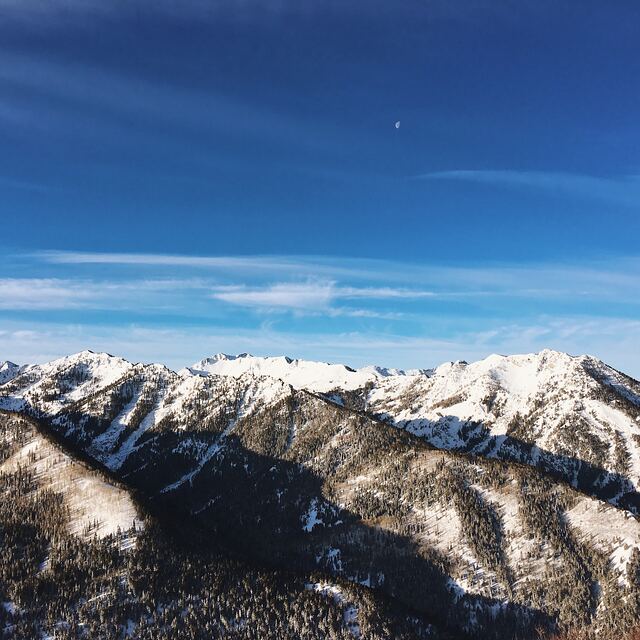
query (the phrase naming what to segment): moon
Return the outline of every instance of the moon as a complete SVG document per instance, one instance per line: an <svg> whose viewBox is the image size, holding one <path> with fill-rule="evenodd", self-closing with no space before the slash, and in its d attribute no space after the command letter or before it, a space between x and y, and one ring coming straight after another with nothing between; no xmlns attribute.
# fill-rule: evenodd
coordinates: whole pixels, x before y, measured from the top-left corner
<svg viewBox="0 0 640 640"><path fill-rule="evenodd" d="M396 121L395 124L395 128L398 129L400 128L400 121Z"/></svg>

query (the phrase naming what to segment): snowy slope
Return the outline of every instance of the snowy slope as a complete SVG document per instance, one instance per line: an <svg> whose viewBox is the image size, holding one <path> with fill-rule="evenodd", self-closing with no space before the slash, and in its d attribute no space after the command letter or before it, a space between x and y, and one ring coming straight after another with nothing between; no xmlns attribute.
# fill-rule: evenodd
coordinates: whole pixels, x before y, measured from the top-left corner
<svg viewBox="0 0 640 640"><path fill-rule="evenodd" d="M224 410L235 419L280 401L292 388L308 390L340 404L362 411L421 437L438 447L512 459L536 465L540 462L571 475L575 459L630 481L626 491L640 484L640 384L591 357L546 350L536 354L505 356L493 355L477 363L449 362L434 369L407 372L371 366L356 370L346 366L280 357L230 356L219 353L175 374L161 365L135 365L120 358L86 351L47 364L26 366L0 387L0 408L19 409L26 407L44 416L54 416L65 409L82 403L87 416L105 414L103 391L129 381L109 402L122 405L101 433L87 433L93 454L114 468L119 467L144 433L162 424L173 424L183 429L201 416L204 399L209 422Z"/></svg>
<svg viewBox="0 0 640 640"><path fill-rule="evenodd" d="M9 381L17 375L20 371L21 367L9 361L0 362L0 385L1 385Z"/></svg>
<svg viewBox="0 0 640 640"><path fill-rule="evenodd" d="M566 458L577 458L598 467L627 477L635 484L640 483L640 385L599 361L588 356L573 357L563 353L547 350L535 354L505 357L495 355L473 364L451 363L440 366L429 377L388 377L368 393L367 410L415 434L423 437L439 448L466 450L486 454L507 453L507 449L522 445L533 446L532 456L542 455L546 452Z"/></svg>
<svg viewBox="0 0 640 640"><path fill-rule="evenodd" d="M1 416L3 420L21 421L22 436L19 445L12 446L10 431L4 423L5 439L0 444L12 448L12 454L0 463L0 472L9 474L27 468L33 475L39 490L50 490L61 494L68 509L67 529L71 534L90 537L96 536L100 538L129 530L135 522L136 529L140 530L142 526L141 516L128 492L72 458L60 447L52 443L22 418Z"/></svg>
<svg viewBox="0 0 640 640"><path fill-rule="evenodd" d="M370 367L355 370L342 365L274 357L262 358L244 354L238 356L216 355L182 371L181 375L266 376L285 381L293 387L323 394L330 400L356 408L426 439L436 447L510 458L526 457L520 461L536 464L540 459L548 466L570 474L575 460L583 461L597 469L629 480L629 489L640 484L640 384L590 356L572 356L549 349L536 354L507 356L493 355L476 363L448 362L434 369L407 372ZM354 393L361 398L359 404L353 405Z"/></svg>
<svg viewBox="0 0 640 640"><path fill-rule="evenodd" d="M37 407L45 414L55 414L64 406L80 400L107 387L119 379L134 366L126 360L103 353L97 353L87 350L73 355L61 358L42 365L27 365L2 386L3 395L2 408L19 409L29 406Z"/></svg>
<svg viewBox="0 0 640 640"><path fill-rule="evenodd" d="M96 459L112 469L119 469L127 459L151 433L168 429L183 431L219 429L225 436L232 432L237 421L278 402L291 393L291 386L278 379L248 373L237 377L209 375L180 375L159 364L134 364L108 354L85 351L42 365L29 366L9 382L0 386L0 409L23 411L48 420ZM181 446L190 450L192 471L212 454L196 446L190 447L186 437Z"/></svg>
<svg viewBox="0 0 640 640"><path fill-rule="evenodd" d="M183 374L207 375L211 374L236 377L249 373L255 376L266 376L279 379L299 389L303 388L316 392L328 392L335 389L352 390L362 388L369 384L390 376L405 375L399 370L391 370L373 366L366 367L356 370L345 365L295 359L286 356L272 357L258 357L244 353L236 356L221 354L202 360L186 369L182 370Z"/></svg>

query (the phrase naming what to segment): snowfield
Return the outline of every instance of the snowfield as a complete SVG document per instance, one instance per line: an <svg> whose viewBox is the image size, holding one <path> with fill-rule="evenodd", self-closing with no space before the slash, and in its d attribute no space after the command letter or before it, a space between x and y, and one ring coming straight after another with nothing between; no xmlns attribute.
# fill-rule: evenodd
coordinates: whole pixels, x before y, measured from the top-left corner
<svg viewBox="0 0 640 640"><path fill-rule="evenodd" d="M34 429L28 441L0 465L0 472L8 473L17 471L19 467L28 468L34 473L39 489L48 489L62 494L69 511L68 529L70 533L81 536L102 538L120 531L124 533L134 526L140 531L143 525L141 517L134 503L126 490L115 485L81 463L73 459L60 448L45 438Z"/></svg>

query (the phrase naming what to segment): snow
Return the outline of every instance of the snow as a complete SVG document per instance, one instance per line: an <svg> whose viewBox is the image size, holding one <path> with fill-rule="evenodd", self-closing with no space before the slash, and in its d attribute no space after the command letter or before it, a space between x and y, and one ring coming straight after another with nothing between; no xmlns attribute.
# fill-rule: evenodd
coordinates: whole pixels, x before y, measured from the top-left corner
<svg viewBox="0 0 640 640"><path fill-rule="evenodd" d="M316 591L323 595L327 595L331 597L336 601L341 603L344 599L342 590L339 586L326 582L321 582L317 583L306 583L305 586L306 589Z"/></svg>
<svg viewBox="0 0 640 640"><path fill-rule="evenodd" d="M333 364L289 358L285 356L273 357L257 357L246 353L235 356L219 354L201 361L182 371L182 375L208 375L212 374L224 376L239 377L247 373L257 376L266 376L281 380L299 389L306 389L317 392L328 392L337 388L344 390L355 390L363 387L368 383L391 375L405 375L399 370L389 370L372 366L356 370L342 364Z"/></svg>
<svg viewBox="0 0 640 640"><path fill-rule="evenodd" d="M337 573L342 573L343 570L341 556L341 551L339 548L329 547L323 551L323 552L316 556L316 564L321 564L330 571Z"/></svg>
<svg viewBox="0 0 640 640"><path fill-rule="evenodd" d="M636 438L640 436L640 425L633 419L614 406L610 406L600 401L594 400L590 400L585 402L585 413L596 430L603 426L610 426L622 435L626 447L630 454L631 471L630 476L636 483L640 483L640 448L636 442Z"/></svg>
<svg viewBox="0 0 640 640"><path fill-rule="evenodd" d="M90 446L89 453L103 462L108 462L108 458L107 453L113 452L116 445L121 434L127 427L128 422L140 398L140 392L134 394L133 398L124 408L120 414L116 417L105 431L94 439Z"/></svg>
<svg viewBox="0 0 640 640"><path fill-rule="evenodd" d="M157 406L117 453L113 454L113 446L124 429L135 405L133 400L107 430L94 441L91 452L113 468L119 468L143 432L173 413L180 417L198 394L226 394L231 407L236 401L234 395L238 393L237 417L243 417L284 397L294 388L320 393L338 405L344 401L339 392L369 387L366 409L391 423L429 441L438 448L457 449L465 447L473 424L486 433L478 445L483 447L489 437L497 439L493 455L499 454L509 427L521 416L536 414L533 426L536 446L549 452L562 447L564 423L579 415L583 417L582 424L602 440L608 441L611 425L622 433L633 459L632 477L640 483L640 451L632 438L640 433L635 417L592 399L600 384L584 368L597 369L599 376L626 397L635 397L633 390L624 391L622 384L627 378L587 356L575 357L546 349L540 353L510 356L493 355L471 364L461 361L445 363L434 369L405 371L371 366L356 370L341 364L332 364L280 357L257 357L246 353L235 356L220 354L203 360L176 374L159 365L135 365L109 355L84 352L48 363L24 368L24 385L2 399L0 390L0 405L18 411L23 402L31 403L44 383L53 381L71 367L81 365L89 378L47 403L40 398L36 408L44 414L54 415L68 404L106 387L133 369L143 377L150 371L168 381L171 397ZM292 425L289 446L295 437L297 429ZM237 387L225 387L232 380Z"/></svg>
<svg viewBox="0 0 640 640"><path fill-rule="evenodd" d="M471 425L484 430L480 444L496 443L490 455L498 455L508 447L508 430L517 416L526 416L534 442L528 462L534 466L540 458L570 442L568 429L581 429L607 443L619 432L631 456L630 479L640 485L640 418L627 402L603 402L601 381L624 398L635 404L639 386L605 365L587 356L574 357L547 349L537 354L508 356L494 355L475 363L449 362L436 368L411 371L366 367L356 370L343 365L275 357L260 358L246 354L210 357L176 374L159 365L135 365L110 355L84 352L46 364L21 368L4 389L11 389L3 399L0 382L0 406L18 408L25 402L51 418L70 403L91 396L90 410L100 417L104 407L91 395L132 374L142 382L130 401L91 445L89 453L117 470L136 448L143 433L158 426L166 418L178 418L182 423L175 428L190 430L198 407L221 416L219 436L191 440L182 432L179 446L190 456L188 471L164 488L166 493L194 480L203 467L221 453L238 420L279 403L296 389L306 389L339 406L347 401L343 392L367 387L366 410L446 450L465 447ZM46 444L33 439L3 465L11 465L35 452L38 458L35 466L44 486L63 489L72 515L69 529L80 536L96 520L98 536L129 528L137 516L134 506L123 491L78 464L59 460L60 451L48 452ZM452 591L492 596L500 586L494 573L479 565L453 505L414 505L409 519L416 525L415 543L438 549L453 562ZM640 524L624 512L582 495L566 516L575 534L606 552L622 583L633 549L640 548ZM491 489L473 485L500 515L505 535L505 552L514 574L516 589L530 576L535 577L549 564L559 563L549 543L525 534L517 485ZM353 491L380 488L379 469L367 469L339 486L339 505L349 505ZM155 405L120 448L114 451L142 394L155 394ZM42 401L41 389L54 388L58 377L80 364L87 377L51 400ZM299 523L306 534L323 525L321 502L313 498ZM343 573L339 548L327 548L316 558L319 568L336 573ZM354 635L359 634L356 608L344 602L345 623ZM305 422L289 424L286 451L291 447L307 427ZM418 458L425 471L441 457L434 452ZM317 582L317 590L333 598L338 586ZM123 550L135 544L135 534L119 539ZM342 433L336 433L328 446L342 445ZM212 507L215 500L203 501L200 511ZM614 464L612 445L607 464ZM13 368L3 363L0 374Z"/></svg>
<svg viewBox="0 0 640 640"><path fill-rule="evenodd" d="M355 638L361 638L361 632L360 627L358 621L358 608L354 605L350 605L345 609L344 616L344 620L346 625L348 629Z"/></svg>
<svg viewBox="0 0 640 640"><path fill-rule="evenodd" d="M614 389L632 403L640 407L640 384L635 381L635 389L629 388L629 380L619 372L612 368L607 366L596 358L589 356L583 356L582 360L596 371L604 383Z"/></svg>
<svg viewBox="0 0 640 640"><path fill-rule="evenodd" d="M303 522L303 527L302 527L305 532L311 532L316 525L320 525L324 524L322 519L318 518L318 501L315 497L311 501L308 511L302 518Z"/></svg>
<svg viewBox="0 0 640 640"><path fill-rule="evenodd" d="M0 602L0 606L2 606L6 612L12 615L16 615L15 614L18 610L18 609L14 603L10 601L3 601L5 602Z"/></svg>
<svg viewBox="0 0 640 640"><path fill-rule="evenodd" d="M136 627L136 623L133 621L129 619L127 622L127 626L126 627L123 631L125 637L132 637L135 631Z"/></svg>
<svg viewBox="0 0 640 640"><path fill-rule="evenodd" d="M141 517L128 493L70 457L62 450L39 434L34 430L31 438L19 449L0 465L0 472L15 472L19 466L29 466L33 472L40 488L61 492L70 514L68 529L72 534L103 537L130 529L134 521L137 529L143 528Z"/></svg>
<svg viewBox="0 0 640 640"><path fill-rule="evenodd" d="M595 544L597 548L608 553L612 564L620 572L619 581L623 585L626 581L626 568L634 549L640 549L640 522L629 514L604 503L584 496L577 503L566 515L569 522L585 540Z"/></svg>
<svg viewBox="0 0 640 640"><path fill-rule="evenodd" d="M135 365L107 354L86 351L42 365L25 366L9 385L3 398L0 384L0 407L18 411L29 405L42 415L53 417L70 403L89 397L130 374L148 379L151 389L158 378L163 379L164 396L117 452L113 451L135 407L135 398L93 443L89 452L113 469L120 468L144 431L155 428L164 418L178 417L182 429L189 427L189 412L199 397L211 398L214 406L233 411L237 420L287 397L293 387L320 394L337 405L345 402L341 392L368 387L367 411L430 442L439 449L462 450L473 437L476 451L496 457L508 453L508 430L526 415L538 457L557 451L564 454L571 439L564 426L579 421L578 427L603 442L610 442L612 428L620 432L631 455L630 481L640 484L640 430L636 416L621 405L607 405L597 398L603 383L633 402L639 385L589 356L575 357L548 349L539 353L509 356L494 355L469 365L463 361L445 363L436 368L409 371L371 366L356 370L344 365L277 357L257 357L246 353L235 356L220 354L203 360L176 375L161 365ZM40 392L54 390L70 369L84 374L52 398ZM605 470L613 471L615 453L611 447ZM298 428L291 424L287 448L293 444ZM494 444L490 454L485 448L490 441Z"/></svg>
<svg viewBox="0 0 640 640"><path fill-rule="evenodd" d="M133 450L137 442L145 431L155 425L156 414L166 393L166 389L162 389L153 409L145 416L136 430L126 439L118 450L105 459L105 464L111 469L117 470L121 467L128 456Z"/></svg>
<svg viewBox="0 0 640 640"><path fill-rule="evenodd" d="M166 493L175 490L187 482L191 483L194 477L201 471L205 464L219 453L223 448L223 444L220 442L216 442L208 448L196 467L191 471L185 474L176 481L162 489L161 493Z"/></svg>
<svg viewBox="0 0 640 640"><path fill-rule="evenodd" d="M237 412L236 417L230 420L225 428L214 443L210 445L200 458L196 466L177 480L164 488L161 492L165 493L176 489L187 482L191 483L193 479L211 459L223 451L226 438L233 432L238 420L249 415L265 404L274 403L290 390L280 382L274 383L265 377L257 380L251 378L242 386L242 393L236 408ZM188 378L179 384L179 389L189 385L193 390L198 388L201 384L196 381L195 388ZM288 446L295 436L295 424L289 435ZM168 410L165 406L164 410L158 411L160 415L166 414Z"/></svg>
<svg viewBox="0 0 640 640"><path fill-rule="evenodd" d="M632 457L631 480L640 483L640 448L634 442L640 434L636 415L625 413L622 404L605 404L601 399L602 385L590 373L595 367L603 380L625 398L633 399L637 385L606 365L588 356L572 356L549 349L536 354L505 356L495 355L471 364L463 362L445 363L426 375L387 376L376 381L367 398L367 410L389 422L427 440L438 448L455 450L466 447L473 429L483 437L475 444L477 451L484 450L492 437L496 441L491 455L499 456L507 440L505 436L514 424L521 425L525 416L540 456L555 452L566 454L566 446L574 439L565 431L568 425L582 430L586 437L594 436L604 443L611 441L611 427L621 432ZM613 472L614 454L612 447L605 469ZM622 386L623 381L630 385L629 390Z"/></svg>
<svg viewBox="0 0 640 640"><path fill-rule="evenodd" d="M22 368L17 375L12 378L11 383L18 383L24 379L24 385L15 390L10 394L0 398L0 408L15 410L26 404L30 406L33 400L37 410L50 415L57 413L67 404L78 401L111 385L121 378L135 366L122 358L115 357L105 353L96 353L86 350L73 355L58 359L42 365L29 365ZM57 394L55 400L48 401L40 400L36 402L35 399L46 383L54 382L64 377L66 373L79 368L83 373L84 380L68 391Z"/></svg>
<svg viewBox="0 0 640 640"><path fill-rule="evenodd" d="M0 362L0 385L1 385L9 381L16 376L20 372L21 368L17 365L9 361Z"/></svg>

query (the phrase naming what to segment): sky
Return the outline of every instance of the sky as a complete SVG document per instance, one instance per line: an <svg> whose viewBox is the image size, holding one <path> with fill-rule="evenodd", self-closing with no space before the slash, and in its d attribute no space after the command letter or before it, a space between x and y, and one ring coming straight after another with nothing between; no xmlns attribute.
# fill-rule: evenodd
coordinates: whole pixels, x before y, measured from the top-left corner
<svg viewBox="0 0 640 640"><path fill-rule="evenodd" d="M246 352L408 368L549 348L594 355L640 379L640 5L634 1L429 0L394 2L378 0L127 0L0 0L0 361L40 362L87 348L177 368L217 352Z"/></svg>

